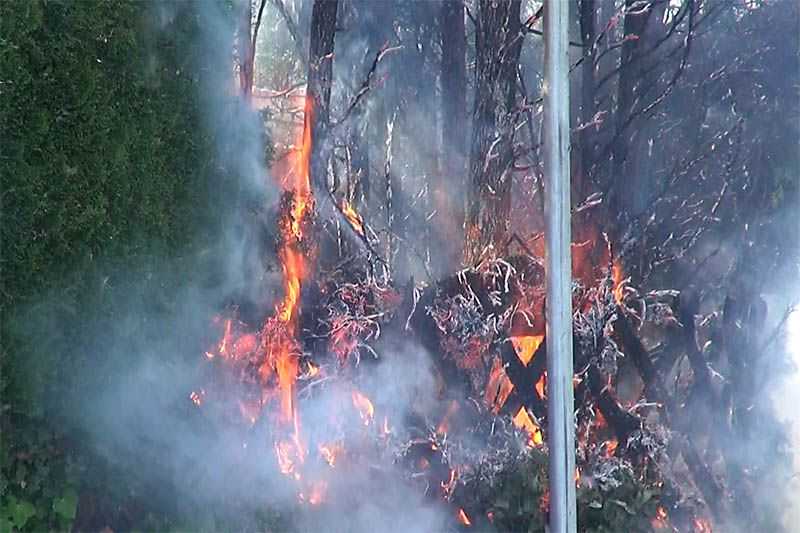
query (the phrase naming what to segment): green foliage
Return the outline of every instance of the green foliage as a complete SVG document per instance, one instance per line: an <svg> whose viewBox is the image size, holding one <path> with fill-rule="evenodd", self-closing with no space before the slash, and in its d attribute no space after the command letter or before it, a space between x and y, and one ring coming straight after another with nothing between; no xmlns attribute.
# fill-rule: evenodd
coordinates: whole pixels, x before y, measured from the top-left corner
<svg viewBox="0 0 800 533"><path fill-rule="evenodd" d="M651 521L656 515L661 495L659 486L636 477L630 465L617 458L603 458L593 468L593 472L583 473L577 491L578 529L581 533L616 533L621 532L644 533L652 531ZM547 503L547 455L541 449L523 451L520 456L487 478L480 476L470 481L463 489L466 501L476 503L478 508L486 508L492 515L492 522L476 523L479 528L488 530L538 533L545 531ZM483 522L483 517L474 517Z"/></svg>
<svg viewBox="0 0 800 533"><path fill-rule="evenodd" d="M237 177L219 168L211 133L203 127L204 112L200 102L202 74L196 67L200 3L166 4L125 1L10 0L0 4L0 166L2 208L0 274L0 376L2 455L0 474L0 530L67 530L76 516L80 491L89 483L91 472L76 473L77 446L66 446L63 414L76 408L70 403L77 393L105 379L102 369L121 362L102 360L103 343L134 341L146 331L162 334L177 317L173 297L188 275L201 274L208 263L198 264L197 257L209 258L228 214L238 200ZM160 331L151 324L156 316L165 320ZM136 317L131 310L147 308L148 313Z"/></svg>
<svg viewBox="0 0 800 533"><path fill-rule="evenodd" d="M60 444L52 433L28 420L28 425L5 429L0 447L0 531L12 531L68 530L75 517L78 497L74 467L71 461L63 457Z"/></svg>

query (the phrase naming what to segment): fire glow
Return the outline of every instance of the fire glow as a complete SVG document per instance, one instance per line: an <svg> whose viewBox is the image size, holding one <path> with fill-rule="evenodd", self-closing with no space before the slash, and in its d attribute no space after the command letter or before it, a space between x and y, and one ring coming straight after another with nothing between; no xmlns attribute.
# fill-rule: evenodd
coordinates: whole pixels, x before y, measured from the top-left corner
<svg viewBox="0 0 800 533"><path fill-rule="evenodd" d="M300 324L305 287L316 268L315 237L311 231L315 208L310 177L313 109L307 98L300 145L289 156L289 166L280 178L283 195L278 214L277 255L281 266L283 294L256 332L249 331L234 312L232 317L213 319L221 335L216 347L203 353L209 365L231 365L239 379L250 384L254 367L258 391L236 400L240 416L249 428L268 427L270 443L266 448L274 457L276 469L288 479L297 501L308 507L325 506L337 492L337 484L353 468L376 462L371 455L379 448L389 449L406 430L401 419L390 421L382 403L369 397L374 389L360 382L350 371L359 365L358 350L378 334L358 322L361 317L375 318L364 310L331 317L325 344L332 360L314 359L304 351L306 324ZM469 338L456 364L464 372L484 372L473 391L482 417L505 417L509 435L523 436L522 448L544 450L544 436L540 418L543 414L518 398L546 400L547 372L542 372L520 392L510 377L517 367L532 372L540 363L535 357L545 341L542 325L529 324L508 337L518 362L488 351L488 343ZM417 471L411 475L425 479L427 487L436 487L435 496L455 511L455 522L463 527L473 526L473 521L452 497L462 482L463 464L451 465L444 461L449 443L457 439L466 419L475 414L467 401L450 398L441 402L429 424L430 436L411 440L406 449L413 449L410 462ZM327 380L333 392L327 415L322 417L330 427L320 427L319 419L311 420L298 402L307 397L306 390ZM364 238L365 222L349 202L341 201L340 213L356 234ZM623 272L619 261L614 261L611 276L613 300L623 302ZM615 438L594 439L591 446L600 445L601 457L610 458L617 454L619 443ZM344 299L360 299L362 288L355 283L344 283L332 289ZM543 313L544 308L534 295L526 302L522 296L515 303L535 318ZM208 404L206 389L199 389L188 398L199 409ZM378 290L378 297L389 305L400 296L390 287ZM605 431L607 423L598 412L593 431ZM485 513L474 514L479 528ZM580 469L575 469L575 482L581 484ZM653 519L654 526L666 518L659 515ZM579 386L583 378L575 376L574 384ZM587 448L589 440L577 444ZM540 503L547 504L546 492ZM491 523L494 514L485 514Z"/></svg>

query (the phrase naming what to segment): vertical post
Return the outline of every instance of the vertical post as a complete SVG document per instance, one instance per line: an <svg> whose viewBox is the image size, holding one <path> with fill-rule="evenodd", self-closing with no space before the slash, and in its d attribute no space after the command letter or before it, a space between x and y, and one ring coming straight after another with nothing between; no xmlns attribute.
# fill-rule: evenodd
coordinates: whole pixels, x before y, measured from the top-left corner
<svg viewBox="0 0 800 533"><path fill-rule="evenodd" d="M570 169L569 154L568 12L570 3L564 0L547 0L544 11L545 62L544 97L544 150L545 196L546 283L547 287L546 307L548 422L550 503L550 533L572 533L576 532L574 422L571 287Z"/></svg>

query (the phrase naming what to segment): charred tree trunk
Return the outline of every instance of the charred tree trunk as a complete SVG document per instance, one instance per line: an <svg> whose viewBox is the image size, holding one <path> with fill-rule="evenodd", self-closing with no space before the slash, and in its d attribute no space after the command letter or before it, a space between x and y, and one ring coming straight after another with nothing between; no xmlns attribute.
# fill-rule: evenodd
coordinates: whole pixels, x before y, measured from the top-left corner
<svg viewBox="0 0 800 533"><path fill-rule="evenodd" d="M447 0L441 4L440 19L442 55L441 72L441 88L443 159L442 170L436 177L432 187L435 205L438 212L437 224L441 229L443 243L451 243L443 249L444 260L443 268L456 265L461 252L454 235L459 235L464 222L465 199L462 192L466 190L466 142L467 122L466 99L466 42L464 6L459 0Z"/></svg>
<svg viewBox="0 0 800 533"><path fill-rule="evenodd" d="M581 99L580 122L583 126L579 138L581 158L580 181L585 186L578 190L579 200L586 196L587 192L586 187L589 183L589 177L592 173L592 169L594 162L594 142L593 127L586 125L591 123L596 112L595 97L595 49L594 45L596 37L596 0L582 0L580 4L580 24L581 38L584 48L583 61L581 67Z"/></svg>
<svg viewBox="0 0 800 533"><path fill-rule="evenodd" d="M336 19L338 0L316 0L313 5L311 27L308 75L306 94L311 106L311 116L307 120L306 127L310 127L312 143L311 162L310 168L312 185L320 191L327 186L326 180L328 156L330 152L330 143L327 135L329 126L333 55Z"/></svg>
<svg viewBox="0 0 800 533"><path fill-rule="evenodd" d="M464 257L467 264L475 264L488 253L502 253L507 241L513 155L514 106L516 93L516 71L521 48L520 0L498 2L494 0L479 0L480 21L476 33L476 89L470 161L470 194L468 200Z"/></svg>
<svg viewBox="0 0 800 533"><path fill-rule="evenodd" d="M646 192L646 183L636 183L637 172L636 162L631 160L636 156L636 145L641 136L637 134L638 129L634 123L641 108L642 100L646 93L651 90L661 71L653 65L659 60L656 54L651 54L664 27L662 22L667 2L648 6L644 8L638 6L636 0L626 0L619 68L615 118L615 130L611 145L612 167L610 188L608 204L614 214L629 215L632 207L637 203L632 192L640 196Z"/></svg>

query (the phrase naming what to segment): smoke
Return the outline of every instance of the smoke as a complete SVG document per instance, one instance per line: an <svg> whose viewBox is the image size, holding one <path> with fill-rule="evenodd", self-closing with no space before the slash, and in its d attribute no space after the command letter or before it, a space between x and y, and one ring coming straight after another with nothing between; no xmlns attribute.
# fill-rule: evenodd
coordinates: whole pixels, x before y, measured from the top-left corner
<svg viewBox="0 0 800 533"><path fill-rule="evenodd" d="M280 190L265 165L261 117L239 98L231 65L235 16L218 1L153 4L151 32L170 32L183 17L193 17L199 34L183 51L197 78L204 128L213 141L219 175L236 179L239 197L218 199L225 229L218 242L210 244L196 256L163 266L168 269L199 268L169 299L170 312L159 311L137 297L145 288L136 284L121 296L128 303L125 317L115 317L112 331L84 331L81 335L98 339L91 343L96 381L90 389L74 392L78 404L65 408L71 423L83 434L86 446L131 487L129 496L192 526L248 530L266 527L365 532L377 530L429 531L445 529L445 513L406 480L392 448L364 455L381 458L380 464L365 464L357 458L341 473L324 464L310 461L302 475L327 483L326 499L336 503L315 513L298 512L298 490L307 501L309 488L280 473L272 443L276 437L265 416L251 428L242 423L236 399L253 394L246 384L227 378L220 367L206 360L202 353L217 341L211 318L233 302L242 316L262 319L271 314L283 291L274 248L275 217ZM313 456L318 445L341 437L373 447L372 441L361 436L386 418L399 427L408 412L434 413L436 387L429 355L419 347L397 342L381 351L381 359L366 361L358 386L376 405L376 419L368 429L356 415L331 416L351 409L352 384L332 383L302 399L300 407L301 430ZM189 398L193 391L202 393L200 409ZM160 61L155 51L150 63Z"/></svg>
<svg viewBox="0 0 800 533"><path fill-rule="evenodd" d="M797 303L800 299L800 293L796 292L792 303L787 305L782 298L776 298L775 307L785 309L783 316L774 316L773 321L785 321L785 333L777 339L776 351L785 350L791 365L784 374L784 378L777 383L772 393L771 398L778 421L782 423L786 429L790 443L791 464L786 486L775 487L779 494L797 494L800 489L800 433L800 415L795 408L800 400L800 308ZM793 531L800 518L800 508L795 499L783 495L786 505L782 522L786 531Z"/></svg>

